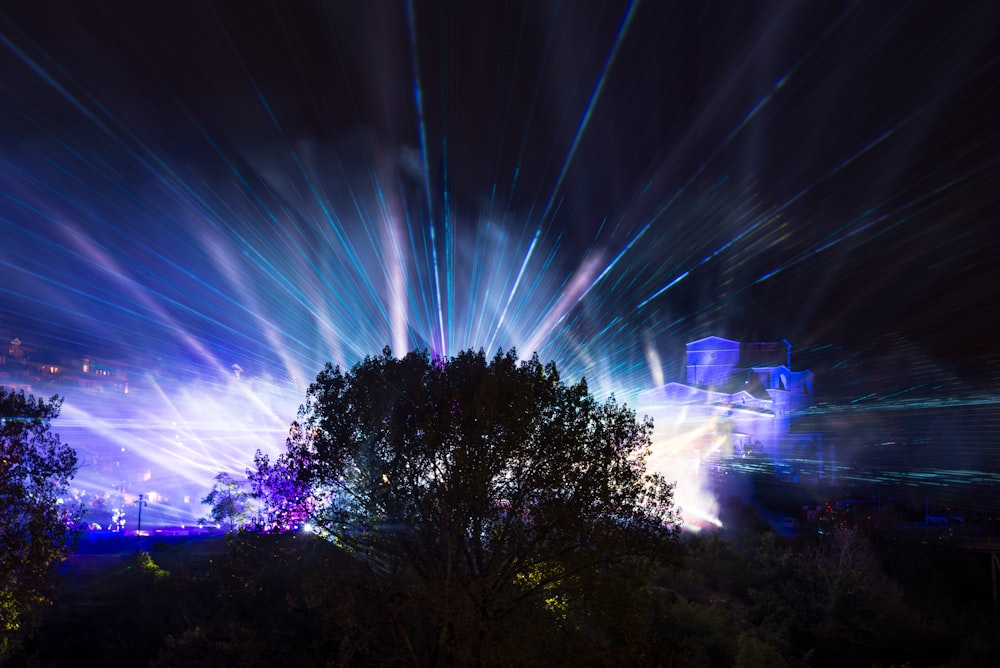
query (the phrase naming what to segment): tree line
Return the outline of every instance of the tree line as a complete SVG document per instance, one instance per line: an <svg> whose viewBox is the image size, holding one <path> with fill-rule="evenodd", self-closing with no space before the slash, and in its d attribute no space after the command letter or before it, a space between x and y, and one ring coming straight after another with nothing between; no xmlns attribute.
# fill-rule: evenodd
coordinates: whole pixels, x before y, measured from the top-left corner
<svg viewBox="0 0 1000 668"><path fill-rule="evenodd" d="M443 360L418 351L397 359L388 349L345 370L327 364L310 386L282 453L273 461L258 451L244 481L220 473L205 499L227 536L153 545L95 574L72 569L52 580L53 567L69 554L74 517L54 501L75 471L75 458L48 427L60 404L4 392L0 398L7 420L0 429L4 451L3 502L25 519L5 526L3 536L32 567L4 558L4 655L16 665L58 665L81 655L117 665L481 665L658 665L681 666L987 665L1000 656L995 621L981 599L956 597L949 569L934 568L937 552L900 562L903 549L853 529L796 541L780 540L747 505L734 501L724 506L724 531L683 535L671 484L647 467L653 425L613 399L597 401L583 380L565 383L554 364L501 351L492 357L471 350ZM940 598L921 598L915 583L938 582ZM934 609L942 600L962 611L944 619ZM967 572L982 566L956 557Z"/></svg>

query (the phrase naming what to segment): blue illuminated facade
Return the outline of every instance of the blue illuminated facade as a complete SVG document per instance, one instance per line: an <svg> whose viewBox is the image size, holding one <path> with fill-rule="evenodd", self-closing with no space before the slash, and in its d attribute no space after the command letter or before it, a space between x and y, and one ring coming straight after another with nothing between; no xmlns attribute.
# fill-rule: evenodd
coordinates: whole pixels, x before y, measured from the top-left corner
<svg viewBox="0 0 1000 668"><path fill-rule="evenodd" d="M715 465L730 458L764 453L774 459L780 472L796 480L800 478L819 479L832 477L833 444L825 443L821 434L801 431L803 414L814 404L814 375L810 370L793 370L791 363L791 344L787 341L745 343L716 336L710 336L686 344L685 382L671 382L643 395L642 404L655 407L656 422L677 433L697 433L697 446L701 463Z"/></svg>

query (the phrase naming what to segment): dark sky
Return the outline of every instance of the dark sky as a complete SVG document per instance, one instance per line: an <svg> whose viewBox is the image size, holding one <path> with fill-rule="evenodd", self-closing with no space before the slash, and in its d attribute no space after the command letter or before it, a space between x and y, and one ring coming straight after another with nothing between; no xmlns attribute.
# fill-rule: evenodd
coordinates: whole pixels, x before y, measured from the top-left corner
<svg viewBox="0 0 1000 668"><path fill-rule="evenodd" d="M533 349L609 389L642 387L674 372L685 341L709 334L853 347L900 334L942 365L970 366L996 349L1000 191L1000 5L995 3L687 2L240 2L12 2L0 7L0 325L75 350L105 349L117 354L309 377L327 360L349 364L388 345L453 353L464 347Z"/></svg>

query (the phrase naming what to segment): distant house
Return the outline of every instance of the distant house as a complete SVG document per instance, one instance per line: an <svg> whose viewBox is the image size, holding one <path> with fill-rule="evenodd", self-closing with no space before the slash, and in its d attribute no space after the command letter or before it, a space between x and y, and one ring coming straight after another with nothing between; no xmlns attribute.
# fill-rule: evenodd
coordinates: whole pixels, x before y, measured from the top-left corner
<svg viewBox="0 0 1000 668"><path fill-rule="evenodd" d="M16 335L4 346L0 346L0 384L11 389L42 395L57 393L64 395L68 389L77 389L93 393L111 392L129 394L129 377L124 364L116 362L97 362L89 356L73 360L62 359L51 352L23 343ZM0 332L0 340L5 339L4 332Z"/></svg>

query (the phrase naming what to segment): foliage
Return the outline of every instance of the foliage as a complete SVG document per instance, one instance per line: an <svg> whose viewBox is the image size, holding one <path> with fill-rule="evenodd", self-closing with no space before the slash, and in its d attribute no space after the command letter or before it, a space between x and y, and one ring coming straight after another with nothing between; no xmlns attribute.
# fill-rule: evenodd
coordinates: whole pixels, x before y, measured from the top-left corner
<svg viewBox="0 0 1000 668"><path fill-rule="evenodd" d="M254 529L267 533L294 530L305 522L309 515L310 501L307 486L299 478L296 472L297 468L288 461L288 456L282 457L272 464L267 455L258 450L254 458L254 468L247 470L247 479L250 486L249 496L257 503L257 513L253 520Z"/></svg>
<svg viewBox="0 0 1000 668"><path fill-rule="evenodd" d="M841 528L805 546L795 562L797 603L797 611L813 636L817 647L825 655L836 651L842 656L870 656L878 651L899 651L914 644L907 633L905 638L896 637L899 626L908 631L908 611L901 606L901 592L897 584L888 578L871 541L861 530L854 528Z"/></svg>
<svg viewBox="0 0 1000 668"><path fill-rule="evenodd" d="M236 480L229 473L221 472L214 479L213 487L208 495L202 499L202 503L211 506L210 517L228 533L244 526L249 520L248 501L249 495L245 489L243 481Z"/></svg>
<svg viewBox="0 0 1000 668"><path fill-rule="evenodd" d="M978 612L969 601L980 594L989 579L988 569L981 570L974 587L944 587L932 598L924 598L930 580L952 574L941 582L955 583L958 563L967 563L968 556L960 549L927 551L927 546L887 533L877 542L863 531L844 527L825 535L780 536L755 521L752 513L728 512L732 523L719 533L686 537L691 558L685 571L662 578L657 583L679 594L683 602L667 609L675 635L668 636L668 645L682 656L697 648L684 648L695 634L715 665L786 665L819 668L847 665L943 665L960 650L956 638L998 627L986 595ZM699 606L707 606L726 618L732 644L712 642L714 625L706 623L696 631L692 630ZM887 566L910 573L908 583L897 581L887 572ZM973 665L995 665L996 661L980 661ZM997 656L994 647L985 650L993 658ZM981 649L971 644L969 653Z"/></svg>
<svg viewBox="0 0 1000 668"><path fill-rule="evenodd" d="M155 578L162 578L168 576L169 572L163 569L154 562L150 554L144 550L139 550L130 558L128 567L136 569L139 572L147 574Z"/></svg>
<svg viewBox="0 0 1000 668"><path fill-rule="evenodd" d="M585 380L567 386L552 363L543 366L536 357L520 363L514 350L488 361L482 352L467 351L447 360L415 352L397 360L387 348L381 356L366 359L346 373L328 364L311 386L281 460L311 492L311 521L339 544L356 551L374 572L390 576L431 621L430 627L416 630L400 616L399 631L415 662L431 656L440 661L483 662L487 646L498 644L504 619L527 607L547 609L564 619L572 590L583 590L609 568L637 569L642 563L677 559L679 521L672 502L672 486L646 469L652 424L610 399L601 404L589 394Z"/></svg>
<svg viewBox="0 0 1000 668"><path fill-rule="evenodd" d="M58 416L62 401L57 395L47 400L0 387L0 552L0 659L13 648L24 630L26 621L46 602L54 565L63 560L68 552L72 537L70 528L78 525L82 510L61 505L61 498L68 495L68 486L78 467L74 450L61 442L58 435L50 430L50 421Z"/></svg>
<svg viewBox="0 0 1000 668"><path fill-rule="evenodd" d="M771 668L784 668L787 664L777 648L754 636L751 632L744 631L739 634L737 641L737 653L733 668L757 668L761 666L767 666Z"/></svg>
<svg viewBox="0 0 1000 668"><path fill-rule="evenodd" d="M895 597L890 585L887 581L871 544L861 531L853 528L837 529L822 540L808 546L798 564L800 578L805 586L807 609L816 618L827 616L845 619L856 618L860 615L875 616L875 611ZM861 618L864 627L872 620Z"/></svg>
<svg viewBox="0 0 1000 668"><path fill-rule="evenodd" d="M173 537L151 543L148 557L171 574L160 578L152 568L136 568L135 541L119 537L82 544L88 552L129 559L69 559L67 575L35 631L5 666L71 665L85 655L88 664L142 666L398 665L414 663L398 627L409 628L416 649L423 647L414 629L435 630L426 608L426 596L386 587L386 577L371 570L364 559L312 534L239 532L225 536ZM560 591L566 615L557 615L543 605L526 606L498 621L495 637L510 640L485 652L483 663L510 666L793 666L811 668L842 666L1000 666L1000 623L991 607L988 560L977 558L976 588L952 587L907 621L906 611L889 604L877 611L876 646L861 646L847 634L850 619L821 617L807 602L813 594L804 580L815 550L835 552L827 537L778 538L766 532L741 544L710 536L696 537L703 544L685 569L666 568L653 579L637 571L605 569L601 576L562 581ZM895 545L917 570L904 594L922 594L927 579L952 572L968 556L955 551L927 553L918 542ZM422 656L419 664L446 663L444 657ZM876 554L885 567L884 545L876 544ZM735 571L726 550L745 566Z"/></svg>

